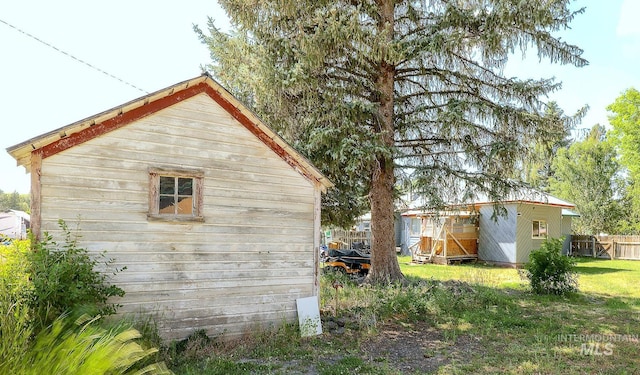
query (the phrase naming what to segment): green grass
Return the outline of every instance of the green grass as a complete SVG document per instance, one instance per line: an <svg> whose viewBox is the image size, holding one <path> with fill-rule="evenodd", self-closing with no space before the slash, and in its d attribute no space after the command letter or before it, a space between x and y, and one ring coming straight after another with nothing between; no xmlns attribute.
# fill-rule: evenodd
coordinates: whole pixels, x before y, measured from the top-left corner
<svg viewBox="0 0 640 375"><path fill-rule="evenodd" d="M579 288L580 292L594 295L625 298L640 299L640 261L622 260L609 260L580 257L576 259L576 271L578 275ZM432 264L411 264L411 256L403 256L398 258L403 273L407 276L427 279L431 278L437 280L458 280L470 283L505 289L504 288L526 289L527 281L520 276L518 270L511 268L489 266L481 263L468 263L447 266Z"/></svg>
<svg viewBox="0 0 640 375"><path fill-rule="evenodd" d="M159 350L141 345L140 333L124 322L109 323L96 316L80 314L80 309L65 309L65 313L51 319L46 326L41 324L33 307L34 302L41 303L40 295L35 292L37 280L42 275L32 271L39 264L42 269L51 270L50 264L45 267L32 257L32 250L29 241L16 241L7 246L0 245L0 374L30 375L35 374L172 374L164 364L154 362L155 355ZM66 285L76 289L82 280L70 279ZM79 302L90 303L85 298Z"/></svg>
<svg viewBox="0 0 640 375"><path fill-rule="evenodd" d="M485 265L481 263L466 263L448 266L433 264L412 264L410 256L402 256L398 258L404 276L445 281L446 280L460 280L472 284L476 284L500 288L516 288L521 289L526 286L526 281L521 278L517 270L512 268L496 267Z"/></svg>
<svg viewBox="0 0 640 375"><path fill-rule="evenodd" d="M589 258L578 258L576 270L579 275L579 287L582 292L595 294L605 296L640 299L640 261L622 260L605 260Z"/></svg>
<svg viewBox="0 0 640 375"><path fill-rule="evenodd" d="M412 265L409 257L399 257L401 269L409 281L405 286L363 287L342 274L322 275L320 288L324 335L301 339L296 324L282 324L277 330L258 330L234 343L219 342L203 333L186 342L174 343L162 350L158 361L164 360L176 374L350 374L354 373L384 375L433 373L442 374L556 374L625 374L640 373L639 341L640 331L640 261L577 259L579 292L562 296L533 294L517 270L484 265L479 263L447 266L426 264ZM27 279L0 267L5 292L15 285L24 285ZM589 342L583 335L632 335L629 339L613 342ZM1 325L3 336L23 336L19 320L11 332ZM24 352L24 345L17 341L17 346L0 345L6 353ZM20 269L23 265L5 254L2 263ZM586 355L585 348L600 343L598 354ZM394 345L401 355L394 357L386 351L384 345ZM373 353L364 349L376 341L383 348ZM19 315L3 315L5 323L23 318ZM340 329L329 329L328 320L341 322ZM337 291L331 286L337 281L344 286Z"/></svg>
<svg viewBox="0 0 640 375"><path fill-rule="evenodd" d="M194 359L172 369L178 374L214 374L223 373L254 374L347 374L356 373L381 375L414 374L429 372L440 374L553 374L557 373L570 374L599 373L628 374L640 372L640 359L637 355L640 344L637 339L640 334L640 262L577 259L580 291L563 296L533 294L515 269L492 267L478 263L451 266L435 265L411 265L409 257L399 257L401 268L409 281L407 286L363 287L342 275L326 274L321 279L321 312L324 318L341 319L345 325L343 330L305 339L298 338L295 325L285 325L274 333L262 332L233 348L212 351L206 358ZM396 335L407 338L416 333L429 339L415 343L399 339L397 348L402 352L417 344L419 351L409 351L399 359L390 357L384 350L373 354L365 352L363 348L381 338L384 344ZM614 342L591 342L583 335L632 335L630 339ZM419 367L422 362L441 360L437 364L426 369ZM591 355L585 354L585 350L596 344L602 345ZM336 292L332 285L336 280L344 286ZM416 366L406 366L406 361Z"/></svg>

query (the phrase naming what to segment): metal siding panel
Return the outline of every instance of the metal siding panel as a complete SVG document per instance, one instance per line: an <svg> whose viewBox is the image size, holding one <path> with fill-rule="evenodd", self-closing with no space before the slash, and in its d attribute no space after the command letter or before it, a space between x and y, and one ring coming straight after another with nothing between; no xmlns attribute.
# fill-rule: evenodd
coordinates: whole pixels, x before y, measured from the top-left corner
<svg viewBox="0 0 640 375"><path fill-rule="evenodd" d="M507 215L506 217L499 216L495 222L492 218L493 210L493 206L484 206L480 207L479 240L478 256L482 260L493 262L508 263L514 263L516 259L515 254L515 238L516 212L515 205L506 205Z"/></svg>
<svg viewBox="0 0 640 375"><path fill-rule="evenodd" d="M518 211L522 214L518 216L517 249L517 262L522 264L528 262L529 254L534 250L539 248L544 240L541 239L532 239L532 220L546 220L549 238L558 238L562 236L562 216L560 207L526 204L518 204Z"/></svg>
<svg viewBox="0 0 640 375"><path fill-rule="evenodd" d="M561 234L567 236L572 234L572 217L570 216L563 216L562 219L562 229Z"/></svg>

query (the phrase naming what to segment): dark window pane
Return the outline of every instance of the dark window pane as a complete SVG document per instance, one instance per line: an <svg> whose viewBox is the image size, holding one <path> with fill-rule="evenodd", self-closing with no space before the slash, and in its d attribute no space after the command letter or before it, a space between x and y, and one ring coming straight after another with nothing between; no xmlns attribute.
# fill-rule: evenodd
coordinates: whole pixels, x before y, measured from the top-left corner
<svg viewBox="0 0 640 375"><path fill-rule="evenodd" d="M172 196L160 196L159 205L159 213L167 213L172 214L175 212L174 209L174 197Z"/></svg>
<svg viewBox="0 0 640 375"><path fill-rule="evenodd" d="M178 178L178 195L192 195L193 193L193 189L192 187L193 183L193 179L189 178Z"/></svg>
<svg viewBox="0 0 640 375"><path fill-rule="evenodd" d="M172 177L161 176L160 179L160 188L159 193L162 194L174 194L175 190L174 188L175 186L175 179L176 178Z"/></svg>
<svg viewBox="0 0 640 375"><path fill-rule="evenodd" d="M182 197L178 198L178 203L177 209L178 207L178 214L189 215L193 214L193 198L191 197Z"/></svg>

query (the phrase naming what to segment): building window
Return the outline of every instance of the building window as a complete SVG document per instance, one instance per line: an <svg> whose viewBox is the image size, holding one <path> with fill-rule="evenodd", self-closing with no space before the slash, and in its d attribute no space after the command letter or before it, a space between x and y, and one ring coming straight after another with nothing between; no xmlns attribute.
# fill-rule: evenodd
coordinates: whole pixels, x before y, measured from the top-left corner
<svg viewBox="0 0 640 375"><path fill-rule="evenodd" d="M202 181L204 175L202 171L180 170L153 168L149 170L149 209L148 218L152 220L177 221L203 221L202 212Z"/></svg>
<svg viewBox="0 0 640 375"><path fill-rule="evenodd" d="M421 235L422 225L422 219L420 218L411 218L410 221L410 236L419 236Z"/></svg>
<svg viewBox="0 0 640 375"><path fill-rule="evenodd" d="M532 223L532 238L535 239L543 239L547 238L547 224L545 220L534 220Z"/></svg>

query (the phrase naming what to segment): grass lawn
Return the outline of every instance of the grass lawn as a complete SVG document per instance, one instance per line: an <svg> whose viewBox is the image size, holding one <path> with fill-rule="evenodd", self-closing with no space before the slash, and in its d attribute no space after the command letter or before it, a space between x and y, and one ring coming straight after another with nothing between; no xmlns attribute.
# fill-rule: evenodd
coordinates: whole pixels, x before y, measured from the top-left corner
<svg viewBox="0 0 640 375"><path fill-rule="evenodd" d="M198 375L227 374L290 374L323 375L354 374L388 375L411 374L640 374L640 261L577 259L579 291L566 296L536 295L529 291L527 281L514 269L487 266L479 263L447 266L427 264L412 265L409 257L399 257L399 263L408 280L407 285L371 286L361 285L341 274L329 273L321 276L320 295L324 334L308 338L300 338L297 324L284 324L276 330L257 327L253 333L233 342L220 341L201 332L190 340L166 346L152 361L165 361L175 374ZM17 285L28 280L19 259L0 252L0 280L7 285ZM145 338L155 340L151 326ZM343 287L337 290L332 287L337 280ZM4 326L0 324L0 337L4 334Z"/></svg>
<svg viewBox="0 0 640 375"><path fill-rule="evenodd" d="M411 256L402 256L398 258L402 271L405 276L439 280L457 280L475 284L485 285L490 287L524 289L526 286L526 281L521 278L517 270L512 268L496 267L489 266L478 263L465 263L457 265L417 264L411 263Z"/></svg>
<svg viewBox="0 0 640 375"><path fill-rule="evenodd" d="M321 309L325 334L311 338L299 339L295 327L287 326L274 333L264 333L232 348L207 350L204 357L177 355L189 359L171 366L176 374L215 374L228 373L251 374L372 374L376 375L417 374L640 374L640 262L595 260L586 258L576 260L580 291L567 296L533 295L517 270L476 264L449 265L411 265L409 257L399 257L401 269L410 281L408 286L363 287L341 276L333 274L323 275L321 282ZM336 279L345 286L337 291L331 287ZM328 323L339 321L339 327Z"/></svg>
<svg viewBox="0 0 640 375"><path fill-rule="evenodd" d="M580 292L596 295L623 298L640 299L640 261L622 260L607 260L582 257L576 259L576 270L578 277ZM432 278L438 280L459 280L471 283L500 288L526 289L527 281L521 277L516 269L490 266L479 263L469 263L447 266L431 264L411 264L411 256L402 256L398 258L403 273L407 276L426 278Z"/></svg>

